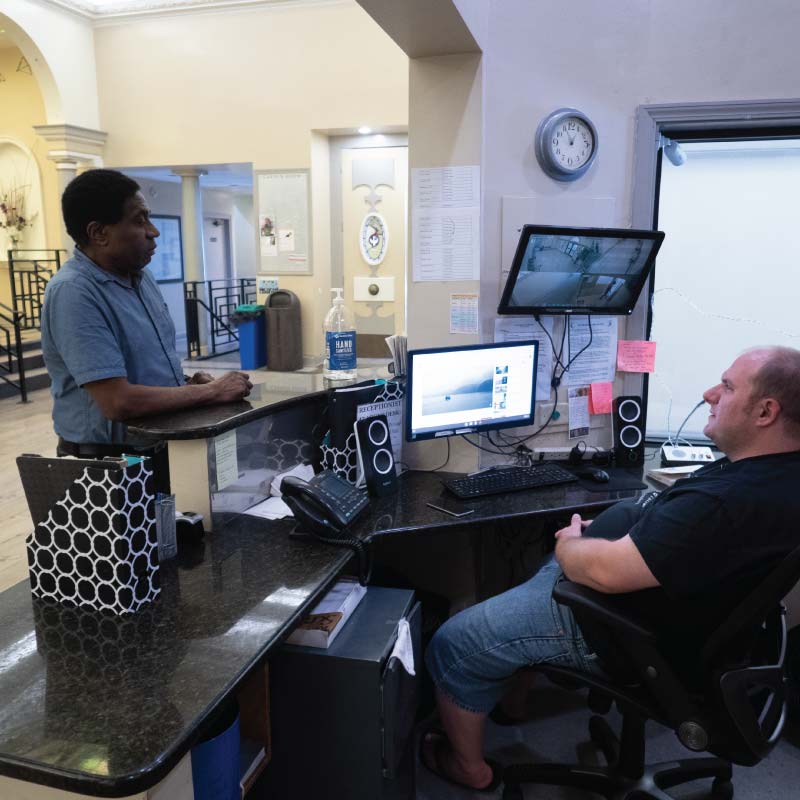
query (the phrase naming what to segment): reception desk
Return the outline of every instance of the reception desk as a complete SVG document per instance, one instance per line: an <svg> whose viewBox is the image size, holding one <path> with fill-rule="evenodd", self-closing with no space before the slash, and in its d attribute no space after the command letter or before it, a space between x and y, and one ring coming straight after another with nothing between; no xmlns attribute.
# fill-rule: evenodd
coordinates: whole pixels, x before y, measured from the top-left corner
<svg viewBox="0 0 800 800"><path fill-rule="evenodd" d="M0 794L3 800L65 799L77 797L134 797L138 800L187 800L193 796L188 754L218 709L259 672L296 623L336 579L348 561L351 552L313 541L290 540L291 520L268 521L238 513L267 490L274 475L313 457L315 429L320 424L326 396L320 377L310 375L311 391L273 385L257 392L248 403L178 414L137 424L137 432L169 439L170 446L183 443L198 445L195 457L207 474L208 514L214 521L214 534L180 546L178 557L161 565L161 595L139 613L120 617L37 601L25 581L0 594ZM461 502L446 493L439 473L411 472L401 477L396 495L373 500L354 526L352 535L366 542L390 536L399 541L444 533L480 535L494 520L526 520L574 511L591 514L637 491L609 492L573 484ZM220 481L217 444L228 431L235 431L236 468ZM428 502L473 511L458 520L428 506ZM172 465L172 480L179 498L183 479ZM280 381L307 376L276 376ZM178 510L191 510L179 501Z"/></svg>

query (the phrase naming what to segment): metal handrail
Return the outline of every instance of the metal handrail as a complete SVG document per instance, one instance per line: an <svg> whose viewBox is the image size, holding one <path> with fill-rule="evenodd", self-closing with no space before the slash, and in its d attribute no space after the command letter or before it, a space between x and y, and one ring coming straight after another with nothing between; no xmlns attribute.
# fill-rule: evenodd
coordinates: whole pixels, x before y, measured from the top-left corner
<svg viewBox="0 0 800 800"><path fill-rule="evenodd" d="M184 306L185 310L188 354L190 358L205 359L218 355L217 348L218 344L238 345L239 340L238 333L228 322L228 317L233 306L247 302L255 292L256 284L255 277L217 279L206 281L184 281ZM197 310L199 305L208 313L203 322L210 322L208 329L210 341L208 351L204 357L201 351L200 322ZM218 337L227 337L226 341L219 343ZM201 291L205 293L208 301L200 297ZM223 352L234 352L238 347L234 347Z"/></svg>
<svg viewBox="0 0 800 800"><path fill-rule="evenodd" d="M8 359L8 366L0 365L0 369L5 369L10 375L13 371L13 356L15 355L17 362L18 381L14 381L0 373L0 378L7 383L20 391L21 403L27 403L27 391L21 337L20 319L24 318L24 315L0 302L0 307L9 313L10 317L0 311L0 319L13 326L15 344L14 349L16 353L12 354L9 330L0 323L0 329L5 334L6 346L0 345L0 352L5 351Z"/></svg>

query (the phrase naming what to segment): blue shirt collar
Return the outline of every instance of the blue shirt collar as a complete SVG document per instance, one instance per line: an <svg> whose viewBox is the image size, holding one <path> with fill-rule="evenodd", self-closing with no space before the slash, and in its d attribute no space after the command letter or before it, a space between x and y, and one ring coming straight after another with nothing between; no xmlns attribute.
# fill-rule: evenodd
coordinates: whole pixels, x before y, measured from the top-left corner
<svg viewBox="0 0 800 800"><path fill-rule="evenodd" d="M107 283L113 281L126 288L135 288L138 282L134 276L131 276L131 280L127 282L107 270L101 267L76 246L73 253L73 258L81 265L87 267L86 271L93 279L99 283Z"/></svg>

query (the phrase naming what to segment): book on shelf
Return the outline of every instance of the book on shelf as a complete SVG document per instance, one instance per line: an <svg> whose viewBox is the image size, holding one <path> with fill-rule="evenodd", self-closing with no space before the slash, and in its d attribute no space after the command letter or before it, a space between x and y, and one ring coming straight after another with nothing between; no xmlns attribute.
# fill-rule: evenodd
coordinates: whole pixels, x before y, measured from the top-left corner
<svg viewBox="0 0 800 800"><path fill-rule="evenodd" d="M646 475L649 479L665 486L670 487L676 483L680 479L685 478L703 466L702 464L661 468L654 468L647 471Z"/></svg>
<svg viewBox="0 0 800 800"><path fill-rule="evenodd" d="M366 593L366 589L354 577L343 577L337 581L324 597L303 619L287 639L288 644L316 647L326 649L330 646L346 624L348 619Z"/></svg>

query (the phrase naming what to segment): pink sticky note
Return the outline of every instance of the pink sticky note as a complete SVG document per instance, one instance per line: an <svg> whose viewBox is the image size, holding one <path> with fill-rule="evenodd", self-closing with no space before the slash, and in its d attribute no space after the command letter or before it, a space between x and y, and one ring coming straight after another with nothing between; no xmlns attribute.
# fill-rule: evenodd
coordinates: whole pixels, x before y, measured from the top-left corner
<svg viewBox="0 0 800 800"><path fill-rule="evenodd" d="M613 384L610 382L596 382L591 384L590 389L590 414L600 414L611 413L612 409L612 402Z"/></svg>
<svg viewBox="0 0 800 800"><path fill-rule="evenodd" d="M653 372L655 367L656 341L618 341L617 369L624 372Z"/></svg>

